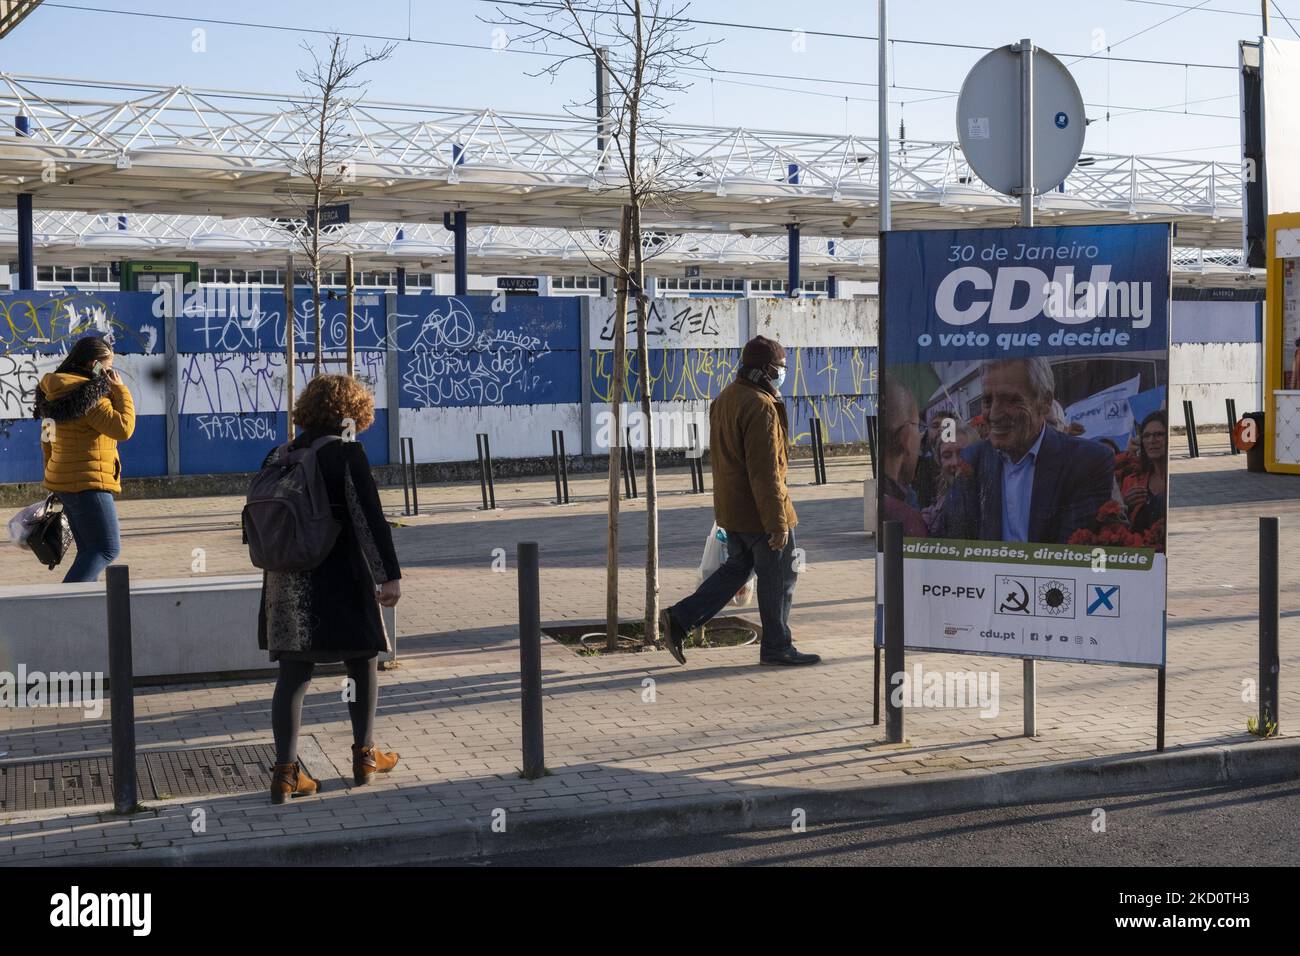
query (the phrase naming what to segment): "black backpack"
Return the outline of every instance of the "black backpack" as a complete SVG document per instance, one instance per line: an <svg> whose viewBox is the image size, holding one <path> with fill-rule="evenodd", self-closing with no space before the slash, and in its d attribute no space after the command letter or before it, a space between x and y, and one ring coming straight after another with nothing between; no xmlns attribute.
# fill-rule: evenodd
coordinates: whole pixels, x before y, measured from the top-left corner
<svg viewBox="0 0 1300 956"><path fill-rule="evenodd" d="M242 515L242 525L253 565L266 571L283 572L309 571L320 565L330 553L341 529L340 523L333 517L324 480L317 461L317 450L327 442L341 440L339 436L327 435L302 448L292 448L291 443L279 446L252 480Z"/></svg>

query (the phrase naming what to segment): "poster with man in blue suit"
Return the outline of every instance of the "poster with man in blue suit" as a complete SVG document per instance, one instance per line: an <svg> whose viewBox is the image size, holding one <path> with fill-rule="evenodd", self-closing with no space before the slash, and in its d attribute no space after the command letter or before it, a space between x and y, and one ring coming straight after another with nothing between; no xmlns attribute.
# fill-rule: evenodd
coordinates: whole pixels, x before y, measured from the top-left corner
<svg viewBox="0 0 1300 956"><path fill-rule="evenodd" d="M1164 660L1167 419L1171 236L1168 224L892 232L883 239L880 422L879 515L903 523L909 647L1156 666ZM1158 403L1129 401L1137 395L1160 397Z"/></svg>

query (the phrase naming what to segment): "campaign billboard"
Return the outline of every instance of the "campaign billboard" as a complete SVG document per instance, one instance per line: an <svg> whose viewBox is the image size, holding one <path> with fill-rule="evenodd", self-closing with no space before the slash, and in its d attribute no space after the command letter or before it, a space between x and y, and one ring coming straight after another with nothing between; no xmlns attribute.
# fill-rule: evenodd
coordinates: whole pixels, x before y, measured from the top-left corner
<svg viewBox="0 0 1300 956"><path fill-rule="evenodd" d="M900 520L904 535L905 644L910 648L1129 665L1164 666L1168 482L1168 381L1171 231L1167 224L890 232L883 238L879 501L879 520Z"/></svg>

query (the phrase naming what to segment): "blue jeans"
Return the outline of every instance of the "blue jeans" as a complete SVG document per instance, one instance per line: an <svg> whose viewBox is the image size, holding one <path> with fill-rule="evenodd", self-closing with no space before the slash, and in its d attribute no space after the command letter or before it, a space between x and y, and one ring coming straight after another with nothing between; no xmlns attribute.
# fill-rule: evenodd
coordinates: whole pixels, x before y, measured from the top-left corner
<svg viewBox="0 0 1300 956"><path fill-rule="evenodd" d="M765 657L778 654L792 646L792 637L788 624L797 578L794 562L795 539L791 530L786 548L778 552L769 547L767 533L727 532L727 559L694 593L668 609L674 620L687 631L699 626L716 616L746 583L751 573L757 574L757 598L762 628L761 655Z"/></svg>
<svg viewBox="0 0 1300 956"><path fill-rule="evenodd" d="M110 492L89 490L78 492L57 492L58 497L66 513L76 546L77 555L62 583L80 583L97 581L102 571L120 555L119 525L113 496Z"/></svg>

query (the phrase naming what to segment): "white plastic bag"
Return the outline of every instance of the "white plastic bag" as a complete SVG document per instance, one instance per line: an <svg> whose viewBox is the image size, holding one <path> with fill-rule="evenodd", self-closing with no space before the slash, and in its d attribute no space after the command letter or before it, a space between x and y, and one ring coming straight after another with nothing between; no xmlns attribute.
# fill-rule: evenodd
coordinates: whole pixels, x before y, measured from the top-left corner
<svg viewBox="0 0 1300 956"><path fill-rule="evenodd" d="M707 539L698 574L701 583L714 573L727 559L727 533L714 523ZM746 583L730 601L731 606L744 607L752 603L757 576L751 575Z"/></svg>
<svg viewBox="0 0 1300 956"><path fill-rule="evenodd" d="M45 514L48 504L48 498L40 501L21 510L8 521L8 530L10 541L17 549L27 550L27 539L37 523Z"/></svg>

